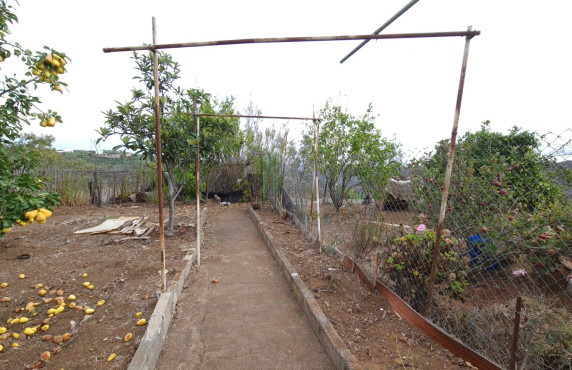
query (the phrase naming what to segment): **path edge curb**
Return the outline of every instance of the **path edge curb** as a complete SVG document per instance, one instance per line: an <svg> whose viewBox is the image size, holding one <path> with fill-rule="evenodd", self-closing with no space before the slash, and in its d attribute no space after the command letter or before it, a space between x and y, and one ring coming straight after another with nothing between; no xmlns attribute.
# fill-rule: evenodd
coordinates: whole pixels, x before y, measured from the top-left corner
<svg viewBox="0 0 572 370"><path fill-rule="evenodd" d="M196 248L191 248L187 253L183 259L184 265L183 269L177 273L166 292L161 294L150 318L148 322L147 328L132 359L127 369L130 370L140 370L155 369L160 354L172 319L176 310L176 306L178 299L182 293L185 281L189 274L192 266L196 259ZM201 213L200 222L202 235L203 226L206 221L208 213L208 209L206 206ZM201 241L203 239L201 234Z"/></svg>
<svg viewBox="0 0 572 370"><path fill-rule="evenodd" d="M320 343L336 369L355 370L361 370L362 368L355 356L350 351L334 328L331 322L323 312L311 293L299 275L290 263L282 251L277 249L273 238L264 228L263 223L250 205L249 208L249 213L253 220L267 247L281 269L297 299L304 313Z"/></svg>

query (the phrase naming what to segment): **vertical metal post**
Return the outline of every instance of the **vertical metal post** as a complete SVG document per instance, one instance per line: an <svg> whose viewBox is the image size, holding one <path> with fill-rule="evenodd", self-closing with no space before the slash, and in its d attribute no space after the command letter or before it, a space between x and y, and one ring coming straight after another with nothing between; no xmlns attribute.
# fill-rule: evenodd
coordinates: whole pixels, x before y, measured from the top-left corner
<svg viewBox="0 0 572 370"><path fill-rule="evenodd" d="M431 306L434 293L434 288L441 241L442 237L442 233L444 226L444 220L447 208L447 200L450 186L453 163L455 154L455 150L460 113L468 58L471 36L466 36L461 72L456 105L452 132L444 185L442 194L442 198L438 223L436 234L436 239L433 251L433 256L429 284L427 288L427 299L423 314L426 316ZM468 32L473 28L469 25Z"/></svg>
<svg viewBox="0 0 572 370"><path fill-rule="evenodd" d="M153 62L154 84L155 106L155 124L156 146L157 175L158 183L158 196L159 218L159 235L161 252L161 275L162 281L161 288L162 292L166 292L165 249L164 224L163 209L162 169L162 155L161 146L160 123L160 101L159 94L158 71L158 62L157 51L153 48ZM152 17L153 45L156 45L156 28L155 17Z"/></svg>
<svg viewBox="0 0 572 370"><path fill-rule="evenodd" d="M315 148L314 154L314 165L312 182L311 191L310 215L310 231L313 231L313 227L314 223L313 218L313 206L315 187L315 178L317 171L317 153L316 149ZM316 122L317 121L313 120L314 140L314 147L316 148L317 147L316 126Z"/></svg>
<svg viewBox="0 0 572 370"><path fill-rule="evenodd" d="M288 141L287 142L288 136L288 131L287 131L285 136L285 140L283 153L282 160L282 167L281 182L279 192L278 201L281 206L282 206L282 201L284 185L285 172L286 160L286 156Z"/></svg>
<svg viewBox="0 0 572 370"><path fill-rule="evenodd" d="M201 256L200 250L201 248L201 234L200 211L200 149L200 118L197 114L196 119L196 140L197 138L196 151L195 176L196 178L196 206L197 210L196 221L197 225L196 226L197 236L196 234L197 246L197 265L200 266Z"/></svg>
<svg viewBox="0 0 572 370"><path fill-rule="evenodd" d="M520 318L522 306L522 297L518 296L516 303L516 310L515 314L513 332L511 348L511 354L510 361L509 370L516 370L516 357L518 346L518 342L520 322Z"/></svg>
<svg viewBox="0 0 572 370"><path fill-rule="evenodd" d="M319 253L323 252L322 251L321 238L320 214L319 186L318 174L317 159L318 148L319 134L319 125L320 121L313 119L316 127L316 134L314 158L314 171L315 185L317 205L317 241L319 249Z"/></svg>

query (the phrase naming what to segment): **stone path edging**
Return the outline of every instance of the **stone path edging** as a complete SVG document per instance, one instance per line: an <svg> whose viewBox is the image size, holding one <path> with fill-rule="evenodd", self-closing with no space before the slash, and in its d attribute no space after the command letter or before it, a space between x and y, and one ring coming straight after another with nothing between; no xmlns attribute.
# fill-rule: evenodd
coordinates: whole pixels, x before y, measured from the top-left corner
<svg viewBox="0 0 572 370"><path fill-rule="evenodd" d="M128 370L133 370L154 369L158 359L168 331L169 326L175 312L176 304L183 290L184 283L190 272L192 266L196 259L196 248L191 248L183 259L185 263L183 269L179 271L170 285L167 292L161 294L153 312L148 322L147 328L137 350L128 366ZM209 209L205 207L201 214L200 223L202 231ZM203 239L201 234L201 241Z"/></svg>
<svg viewBox="0 0 572 370"><path fill-rule="evenodd" d="M302 308L303 311L319 341L336 369L350 369L361 370L362 368L357 360L347 347L315 300L312 294L284 254L284 253L276 248L273 237L263 228L263 224L254 210L249 205L249 212L254 222L271 254L275 259L282 271Z"/></svg>

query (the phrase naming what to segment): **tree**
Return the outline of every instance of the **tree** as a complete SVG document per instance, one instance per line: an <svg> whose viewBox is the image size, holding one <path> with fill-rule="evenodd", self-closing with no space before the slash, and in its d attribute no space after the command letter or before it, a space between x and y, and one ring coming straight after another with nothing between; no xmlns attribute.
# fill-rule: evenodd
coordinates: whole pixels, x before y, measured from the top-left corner
<svg viewBox="0 0 572 370"><path fill-rule="evenodd" d="M348 190L355 186L360 185L368 192L377 197L381 197L385 186L391 177L398 174L400 166L396 158L398 154L396 144L383 138L380 130L376 129L371 104L362 118L356 118L347 112L342 111L340 106L331 105L330 100L321 111L322 120L320 128L318 146L318 169L321 175L326 178L326 186L331 197L334 208L337 212L346 198ZM313 153L312 134L311 129L304 139L303 150L309 155ZM353 185L349 185L352 181L356 181Z"/></svg>
<svg viewBox="0 0 572 370"><path fill-rule="evenodd" d="M0 63L13 58L12 65L5 67L9 69L16 64L26 69L22 76L5 74L0 89L0 227L2 231L0 236L10 231L13 224L25 225L26 212L43 208L51 208L59 202L59 195L45 192L43 182L34 172L38 159L31 154L31 150L15 144L20 138L23 125L29 125L32 120L39 119L41 127L52 126L61 121L61 117L51 110L43 111L40 107L40 98L31 92L41 85L48 85L52 91L61 91L66 84L60 81L60 75L65 73L65 65L69 59L64 54L45 46L43 51L33 52L8 39L10 33L9 26L19 21L8 1L0 0ZM46 222L41 217L38 222ZM32 217L30 222L35 222Z"/></svg>
<svg viewBox="0 0 572 370"><path fill-rule="evenodd" d="M525 263L523 255L530 265L529 272L546 273L557 267L559 254L569 255L571 251L572 231L571 204L565 195L563 186L559 181L570 183L570 171L558 165L552 155L541 150L541 139L533 133L514 127L506 135L490 130L490 122L486 120L480 130L474 133L468 132L458 140L447 204L445 226L456 238L468 240L477 249L470 249L472 264L483 269L491 268L491 262L479 264L483 261L501 261L513 259L521 264ZM449 143L448 139L437 144L435 150L412 163L412 182L416 208L425 215L425 221L434 228L438 221Z"/></svg>
<svg viewBox="0 0 572 370"><path fill-rule="evenodd" d="M268 196L278 196L281 185L284 156L284 149L287 145L288 131L285 124L279 131L274 127L270 127L263 130L260 127L260 119L256 119L248 118L243 131L244 140L241 154L245 162L255 171L250 178L251 194L252 200L256 202L267 199ZM263 114L258 108L253 108L252 103L247 109L246 114L254 116Z"/></svg>
<svg viewBox="0 0 572 370"><path fill-rule="evenodd" d="M169 219L167 235L173 235L175 201L183 189L187 179L187 174L194 164L196 156L196 145L198 140L201 150L201 155L207 162L213 160L216 154L226 149L225 144L229 137L234 137L238 131L238 120L218 117L201 117L199 138L195 133L196 121L192 115L194 105L196 104L197 113L233 113L233 100L229 98L219 104L210 94L198 89L182 89L174 84L179 78L179 64L172 59L171 55L159 51L158 56L159 103L161 126L162 155L161 160L168 189ZM118 104L116 108L105 113L107 127L100 128L98 142L116 134L121 136L122 143L114 148L131 150L141 155L143 160L157 161L155 130L153 61L151 53L134 53L132 57L141 75L135 77L145 88L132 90L132 100Z"/></svg>

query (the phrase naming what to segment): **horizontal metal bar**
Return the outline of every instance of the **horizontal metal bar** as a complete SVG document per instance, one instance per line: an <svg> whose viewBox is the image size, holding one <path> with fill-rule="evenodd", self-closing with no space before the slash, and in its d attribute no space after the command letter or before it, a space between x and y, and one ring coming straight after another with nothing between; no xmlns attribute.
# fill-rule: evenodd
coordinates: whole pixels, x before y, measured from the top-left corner
<svg viewBox="0 0 572 370"><path fill-rule="evenodd" d="M303 42L332 41L367 40L390 39L427 38L452 37L466 37L473 38L482 32L476 31L433 32L425 33L388 34L382 35L353 35L331 36L288 37L280 38L262 38L242 39L211 41L183 43L148 45L126 47L104 48L104 53L146 50L152 50L195 47L214 46L228 45L247 44L270 43Z"/></svg>
<svg viewBox="0 0 572 370"><path fill-rule="evenodd" d="M224 114L202 114L200 113L196 116L207 117L214 117L237 118L244 118L275 119L296 120L300 120L315 121L322 120L319 118L294 117L278 116L253 115L246 115ZM187 113L187 115L196 115L191 113Z"/></svg>

